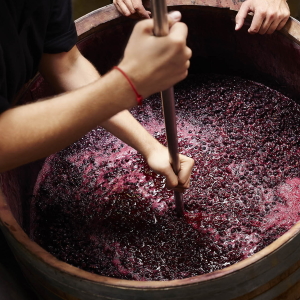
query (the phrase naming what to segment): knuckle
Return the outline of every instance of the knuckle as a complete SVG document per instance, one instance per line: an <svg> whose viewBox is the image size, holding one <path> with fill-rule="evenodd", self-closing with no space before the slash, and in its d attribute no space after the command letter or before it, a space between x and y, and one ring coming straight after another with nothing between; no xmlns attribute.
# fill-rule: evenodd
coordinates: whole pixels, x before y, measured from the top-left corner
<svg viewBox="0 0 300 300"><path fill-rule="evenodd" d="M253 27L255 28L250 28L249 31L251 33L257 33L259 31L257 27Z"/></svg>
<svg viewBox="0 0 300 300"><path fill-rule="evenodd" d="M177 36L179 37L173 38L172 43L174 47L177 47L174 49L181 51L185 46L185 39L182 39L184 38Z"/></svg>
<svg viewBox="0 0 300 300"><path fill-rule="evenodd" d="M193 166L195 164L195 160L192 158L188 157L188 159L191 165Z"/></svg>
<svg viewBox="0 0 300 300"><path fill-rule="evenodd" d="M275 20L275 19L280 17L278 13L276 12L270 12L269 14L269 18L271 21Z"/></svg>
<svg viewBox="0 0 300 300"><path fill-rule="evenodd" d="M262 18L265 18L267 16L267 12L264 10L260 10L256 11L256 14Z"/></svg>
<svg viewBox="0 0 300 300"><path fill-rule="evenodd" d="M259 15L264 19L267 17L267 13L265 12L263 12Z"/></svg>
<svg viewBox="0 0 300 300"><path fill-rule="evenodd" d="M188 49L187 57L189 60L192 56L192 51L189 47Z"/></svg>
<svg viewBox="0 0 300 300"><path fill-rule="evenodd" d="M289 11L287 12L282 12L281 15L280 15L283 20L286 19L288 19L290 16L290 12Z"/></svg>
<svg viewBox="0 0 300 300"><path fill-rule="evenodd" d="M185 69L189 69L190 65L190 61L187 61L185 65Z"/></svg>
<svg viewBox="0 0 300 300"><path fill-rule="evenodd" d="M184 189L188 189L190 186L190 182L188 179L188 181L184 183L183 187Z"/></svg>
<svg viewBox="0 0 300 300"><path fill-rule="evenodd" d="M182 73L179 78L180 78L179 81L184 80L188 75L188 70L186 70L183 72Z"/></svg>
<svg viewBox="0 0 300 300"><path fill-rule="evenodd" d="M134 4L133 6L134 10L138 12L142 11L142 8L144 8L140 5Z"/></svg>
<svg viewBox="0 0 300 300"><path fill-rule="evenodd" d="M285 15L282 13L277 13L277 18L280 20L284 19Z"/></svg>

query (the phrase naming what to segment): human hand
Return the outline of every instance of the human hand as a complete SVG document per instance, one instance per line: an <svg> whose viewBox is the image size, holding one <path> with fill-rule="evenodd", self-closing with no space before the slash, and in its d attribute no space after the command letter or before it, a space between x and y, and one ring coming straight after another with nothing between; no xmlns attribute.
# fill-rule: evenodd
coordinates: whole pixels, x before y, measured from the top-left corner
<svg viewBox="0 0 300 300"><path fill-rule="evenodd" d="M181 18L181 14L176 11L169 14L168 18L170 31L168 36L160 37L153 36L154 24L153 19L145 20L138 22L134 29L124 53L124 57L119 66L125 72L126 72L135 85L137 90L144 98L156 92L167 89L183 79L187 76L190 63L191 51L186 45L187 31L187 27L184 23L178 22Z"/></svg>
<svg viewBox="0 0 300 300"><path fill-rule="evenodd" d="M285 0L246 0L241 6L239 11L236 17L236 30L238 30L243 26L245 18L250 11L254 14L252 22L248 32L252 34L258 33L261 34L272 34L276 30L280 30L286 23L290 15L289 6Z"/></svg>
<svg viewBox="0 0 300 300"><path fill-rule="evenodd" d="M190 187L190 178L193 166L194 166L194 160L186 156L179 154L180 166L180 170L178 175L175 174L170 163L169 153L167 148L161 145L160 147L150 152L150 153L146 158L148 164L153 171L166 177L166 187L170 189L174 189L174 190L179 192L183 192Z"/></svg>
<svg viewBox="0 0 300 300"><path fill-rule="evenodd" d="M144 18L149 19L151 14L151 12L146 10L143 5L142 0L113 0L113 2L118 11L123 15L128 17L139 18Z"/></svg>

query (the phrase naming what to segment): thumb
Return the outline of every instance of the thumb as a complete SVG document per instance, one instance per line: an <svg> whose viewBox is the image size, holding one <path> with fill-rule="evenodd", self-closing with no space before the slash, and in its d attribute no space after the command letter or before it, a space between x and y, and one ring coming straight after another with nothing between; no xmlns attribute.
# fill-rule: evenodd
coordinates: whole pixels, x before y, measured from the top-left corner
<svg viewBox="0 0 300 300"><path fill-rule="evenodd" d="M194 164L194 159L184 156L180 154L180 158L181 166L179 174L178 172L178 177L179 185L184 188L189 188L190 182L190 178Z"/></svg>
<svg viewBox="0 0 300 300"><path fill-rule="evenodd" d="M173 25L181 20L181 13L178 11L173 11L168 14L168 23L169 29L172 28ZM149 24L146 25L149 25L150 27L150 22ZM147 28L148 30L150 29L148 28ZM145 22L143 23L146 24ZM153 22L152 25L153 27Z"/></svg>
<svg viewBox="0 0 300 300"><path fill-rule="evenodd" d="M165 174L164 174L166 177L166 187L169 189L174 189L178 184L178 178L176 174L174 172L170 164L170 168L169 166L168 170L165 170Z"/></svg>
<svg viewBox="0 0 300 300"><path fill-rule="evenodd" d="M168 18L169 28L171 28L175 23L180 21L182 16L180 12L178 11L173 11L168 14Z"/></svg>

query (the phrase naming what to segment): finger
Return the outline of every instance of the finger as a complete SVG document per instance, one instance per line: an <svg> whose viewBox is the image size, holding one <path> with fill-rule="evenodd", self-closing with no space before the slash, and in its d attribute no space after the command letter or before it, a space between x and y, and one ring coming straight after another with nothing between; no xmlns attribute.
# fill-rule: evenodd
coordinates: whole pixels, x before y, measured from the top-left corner
<svg viewBox="0 0 300 300"><path fill-rule="evenodd" d="M168 16L169 28L171 28L175 23L180 21L181 19L181 13L178 11L173 11L169 13Z"/></svg>
<svg viewBox="0 0 300 300"><path fill-rule="evenodd" d="M187 190L187 188L180 187L176 187L175 189L174 187L174 191L181 193L185 193Z"/></svg>
<svg viewBox="0 0 300 300"><path fill-rule="evenodd" d="M133 14L136 12L133 1L131 0L123 0L124 3L132 15Z"/></svg>
<svg viewBox="0 0 300 300"><path fill-rule="evenodd" d="M168 172L164 174L166 177L166 187L169 189L175 189L173 188L177 187L178 183L178 179L176 175L173 171L170 165L170 168Z"/></svg>
<svg viewBox="0 0 300 300"><path fill-rule="evenodd" d="M192 55L192 50L188 47L186 47L186 57L187 59L191 59Z"/></svg>
<svg viewBox="0 0 300 300"><path fill-rule="evenodd" d="M180 155L181 165L181 169L179 173L178 174L178 184L181 188L182 187L188 188L189 186L191 173L194 165L194 160L191 158Z"/></svg>
<svg viewBox="0 0 300 300"><path fill-rule="evenodd" d="M269 30L270 26L272 26L273 23L274 22L269 19L265 19L262 24L258 32L256 32L262 35L263 35Z"/></svg>
<svg viewBox="0 0 300 300"><path fill-rule="evenodd" d="M254 12L254 17L253 17L251 25L249 29L248 30L249 33L254 34L259 32L263 23L265 19L265 13L258 12Z"/></svg>
<svg viewBox="0 0 300 300"><path fill-rule="evenodd" d="M150 18L150 15L149 14L145 9L143 5L141 0L132 0L132 4L135 11L140 17L145 18Z"/></svg>
<svg viewBox="0 0 300 300"><path fill-rule="evenodd" d="M188 60L185 65L185 68L186 70L189 69L190 65L190 60Z"/></svg>
<svg viewBox="0 0 300 300"><path fill-rule="evenodd" d="M267 34L271 34L274 33L280 23L280 21L275 21L272 23L271 24L265 33Z"/></svg>
<svg viewBox="0 0 300 300"><path fill-rule="evenodd" d="M269 9L265 16L264 20L258 33L261 34L270 34L274 32L278 26L282 18L281 17L279 12L278 12L273 8L274 9Z"/></svg>
<svg viewBox="0 0 300 300"><path fill-rule="evenodd" d="M174 24L170 29L169 36L172 39L180 41L184 41L185 43L187 36L188 32L188 28L187 28L186 24L179 22L175 23Z"/></svg>
<svg viewBox="0 0 300 300"><path fill-rule="evenodd" d="M130 10L128 8L124 3L125 2L121 1L114 0L114 2L113 2L120 13L125 16L130 16L131 14Z"/></svg>
<svg viewBox="0 0 300 300"><path fill-rule="evenodd" d="M173 189L176 190L178 189L179 192L179 189L182 193L183 192L188 189L189 189L190 185L190 178L183 184L185 185L182 185L178 184L176 188Z"/></svg>
<svg viewBox="0 0 300 300"><path fill-rule="evenodd" d="M184 185L182 185L178 184L173 190L181 193L184 193L189 189L190 185L190 177L187 182L186 181Z"/></svg>
<svg viewBox="0 0 300 300"><path fill-rule="evenodd" d="M287 16L286 17L282 19L277 28L277 30L281 30L285 25L289 19L289 15Z"/></svg>
<svg viewBox="0 0 300 300"><path fill-rule="evenodd" d="M154 29L154 24L153 19L147 19L139 22L135 25L134 30L140 30L146 34L151 35L153 35Z"/></svg>
<svg viewBox="0 0 300 300"><path fill-rule="evenodd" d="M168 21L170 30L170 34L172 32L174 25L178 25L181 18L181 13L178 11L173 11L168 14ZM185 29L186 33L185 34L185 38L187 35L187 26L185 24L181 23L179 24L183 24L180 26L186 27ZM177 26L175 30L176 31L175 36L177 35ZM181 32L184 32L184 30L182 27ZM180 31L178 31L179 36L181 35ZM154 24L152 21L152 26L153 28ZM150 23L148 23L148 26L150 26ZM147 30L151 28L149 27L148 27Z"/></svg>
<svg viewBox="0 0 300 300"><path fill-rule="evenodd" d="M247 2L243 2L243 3L240 8L238 14L237 14L235 19L236 23L235 30L239 30L243 26L245 18L246 18L249 11L250 11L250 7Z"/></svg>

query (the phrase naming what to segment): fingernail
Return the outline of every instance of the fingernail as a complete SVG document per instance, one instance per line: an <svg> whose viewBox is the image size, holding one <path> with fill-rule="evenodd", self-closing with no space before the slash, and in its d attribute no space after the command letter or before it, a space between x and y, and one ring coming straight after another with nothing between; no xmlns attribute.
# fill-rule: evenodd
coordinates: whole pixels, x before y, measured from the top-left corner
<svg viewBox="0 0 300 300"><path fill-rule="evenodd" d="M237 30L239 26L238 23L237 23L235 27L235 30Z"/></svg>
<svg viewBox="0 0 300 300"><path fill-rule="evenodd" d="M181 13L178 11L173 11L168 14L172 17L172 19L175 21L179 21L181 18Z"/></svg>

